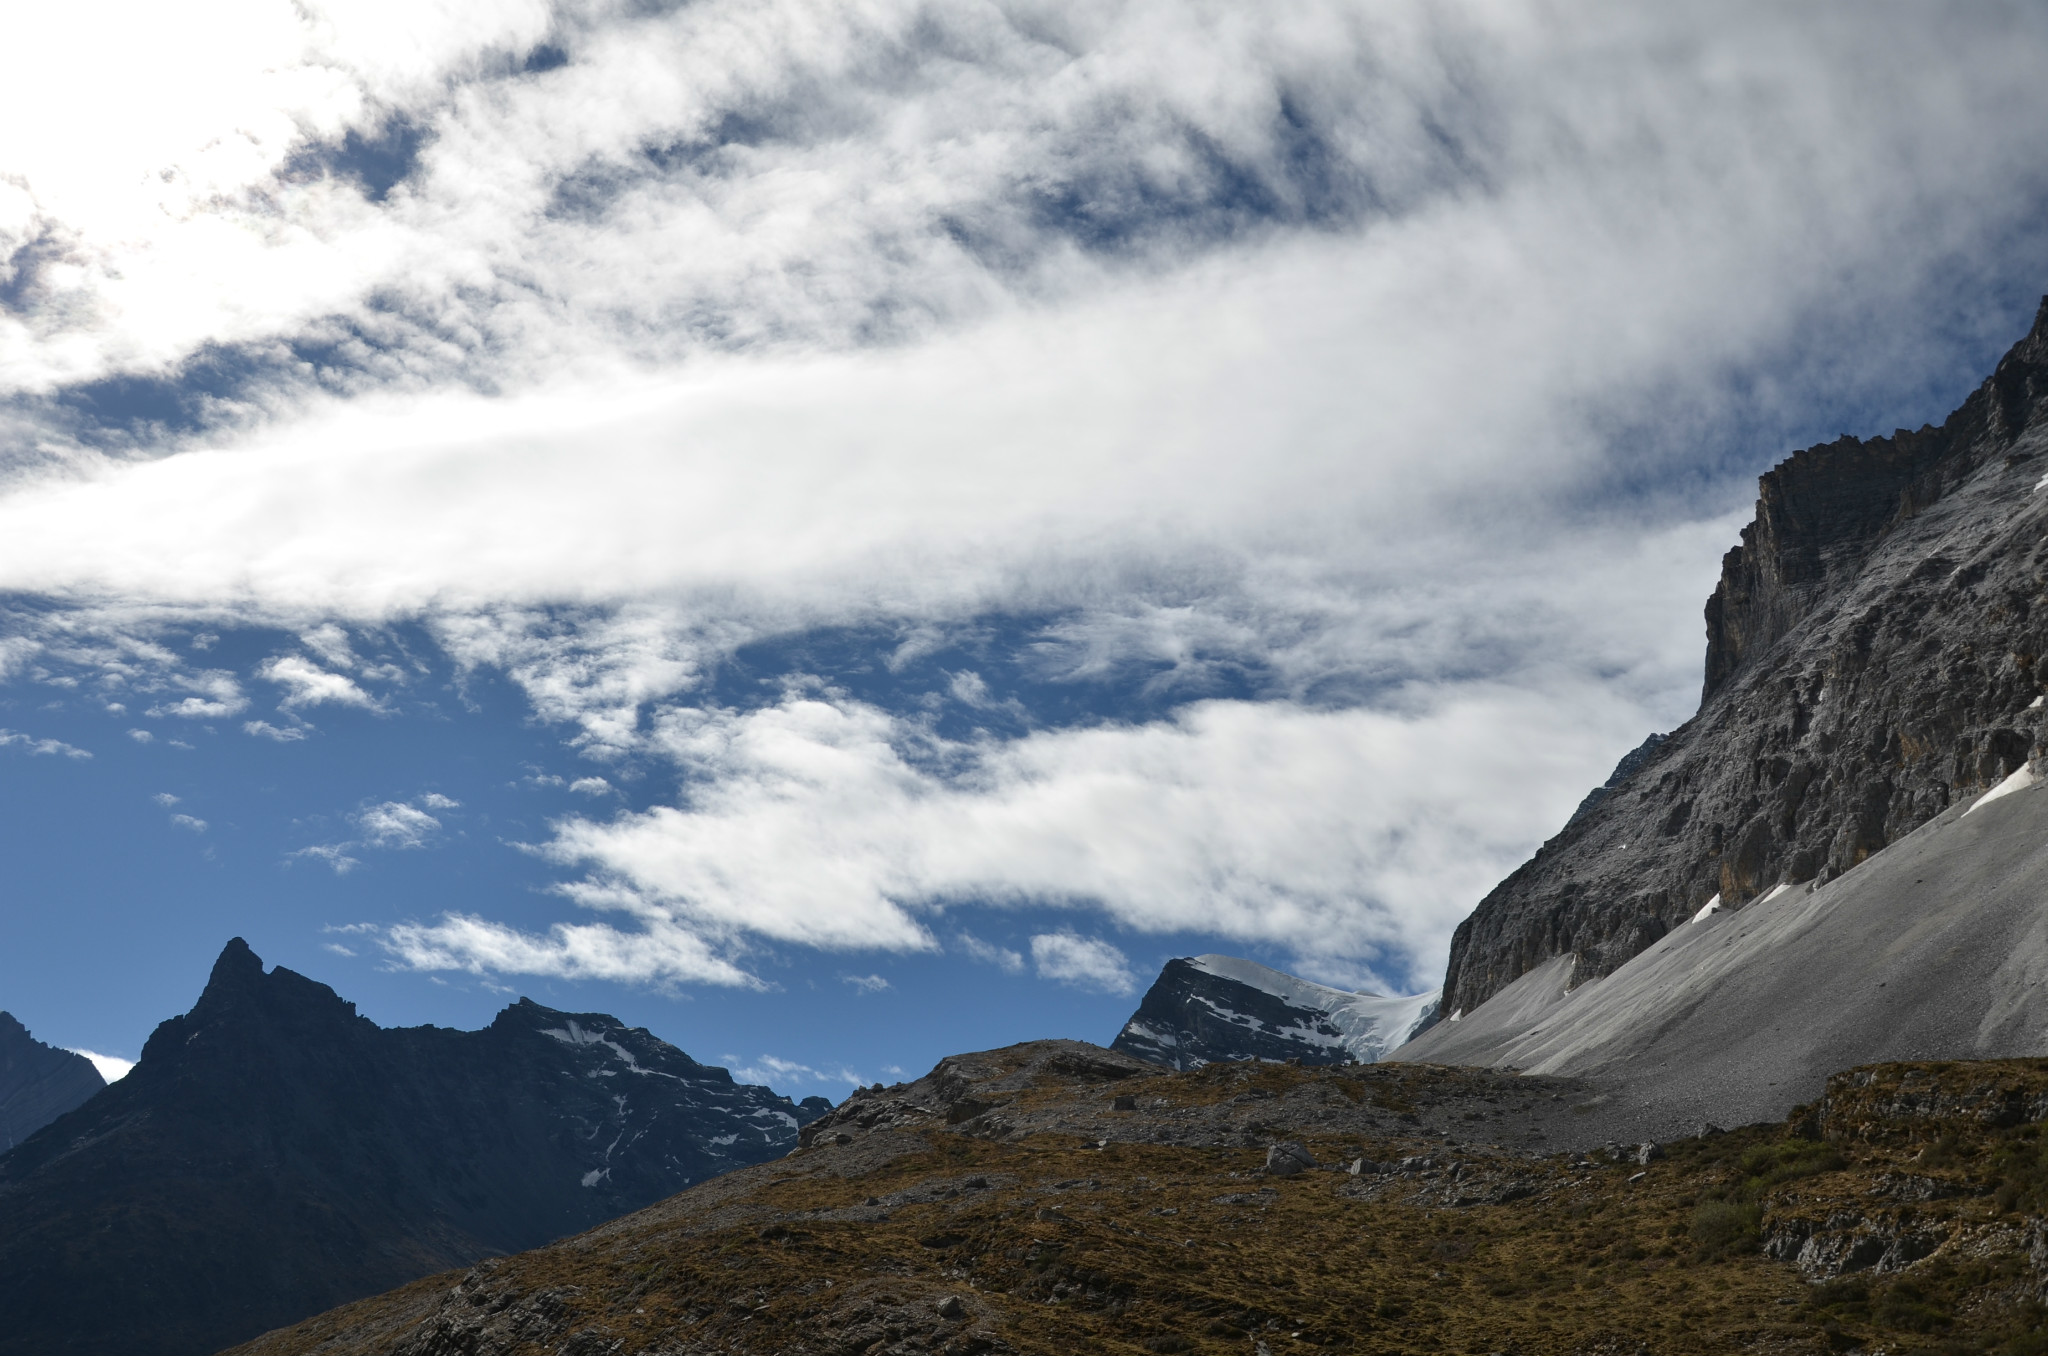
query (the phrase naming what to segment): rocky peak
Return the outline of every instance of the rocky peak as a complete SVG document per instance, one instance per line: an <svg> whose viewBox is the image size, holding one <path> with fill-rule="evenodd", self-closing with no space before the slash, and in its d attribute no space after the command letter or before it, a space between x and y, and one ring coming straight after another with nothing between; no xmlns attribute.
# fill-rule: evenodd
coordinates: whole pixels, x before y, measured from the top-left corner
<svg viewBox="0 0 2048 1356"><path fill-rule="evenodd" d="M1796 452L1761 477L1755 518L1725 559L1721 580L1706 608L1707 648L1702 708L1483 900L1454 936L1443 1008L1469 1012L1518 977L1557 956L1576 953L1586 978L1607 975L1712 901L1734 909L1779 887L1836 877L1949 807L2008 776L2042 749L2041 656L2048 653L2048 417L2048 297L2030 331L1943 424L1872 439L1845 438Z"/></svg>
<svg viewBox="0 0 2048 1356"><path fill-rule="evenodd" d="M606 1013L562 1013L524 999L482 1031L377 1027L322 983L263 963L239 938L224 949L193 1009L158 1026L131 1075L0 1159L0 1356L67 1350L124 1352L124 1356L194 1356L363 1294L587 1228L732 1168L781 1156L795 1146L799 1127L825 1109L749 1085Z"/></svg>

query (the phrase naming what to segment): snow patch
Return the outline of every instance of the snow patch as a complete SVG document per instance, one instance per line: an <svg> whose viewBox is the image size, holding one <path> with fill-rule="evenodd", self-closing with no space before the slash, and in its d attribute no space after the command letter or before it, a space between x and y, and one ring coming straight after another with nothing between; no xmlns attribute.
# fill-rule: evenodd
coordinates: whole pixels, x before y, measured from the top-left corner
<svg viewBox="0 0 2048 1356"><path fill-rule="evenodd" d="M1790 882L1782 882L1761 898L1757 903L1767 903L1775 899L1792 888Z"/></svg>
<svg viewBox="0 0 2048 1356"><path fill-rule="evenodd" d="M2030 764L2023 764L2020 768L2005 778L1996 786L1985 793L1965 810L1962 817L1966 817L1977 809L2014 792L2026 789L2034 784L2037 779Z"/></svg>
<svg viewBox="0 0 2048 1356"><path fill-rule="evenodd" d="M1722 904L1721 895L1717 892L1689 921L1698 922L1721 910Z"/></svg>
<svg viewBox="0 0 2048 1356"><path fill-rule="evenodd" d="M591 1188L608 1175L609 1169L592 1169L581 1176L581 1185L586 1188Z"/></svg>

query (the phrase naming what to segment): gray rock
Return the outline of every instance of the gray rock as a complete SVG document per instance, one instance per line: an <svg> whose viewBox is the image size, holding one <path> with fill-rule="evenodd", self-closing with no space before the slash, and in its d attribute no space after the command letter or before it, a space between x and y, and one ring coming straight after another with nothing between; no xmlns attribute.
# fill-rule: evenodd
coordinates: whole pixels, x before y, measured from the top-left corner
<svg viewBox="0 0 2048 1356"><path fill-rule="evenodd" d="M1633 1161L1639 1166L1646 1166L1652 1162L1665 1158L1665 1154L1661 1146L1655 1143L1644 1143L1637 1147L1633 1155Z"/></svg>
<svg viewBox="0 0 2048 1356"><path fill-rule="evenodd" d="M1269 1149L1264 1170L1269 1175L1286 1177L1316 1168L1317 1164L1310 1152L1298 1142L1284 1141L1273 1144Z"/></svg>
<svg viewBox="0 0 2048 1356"><path fill-rule="evenodd" d="M1467 1014L1522 975L1558 956L1575 955L1581 981L1610 974L1716 898L1736 910L1780 885L1828 881L2044 754L2041 656L2047 655L2048 491L2034 492L2048 465L2048 298L2031 331L1943 425L1866 441L1850 437L1795 453L1761 478L1756 518L1727 556L1708 610L1705 679L1700 713L1668 737L1634 752L1600 796L1482 902L1454 937L1441 1011Z"/></svg>
<svg viewBox="0 0 2048 1356"><path fill-rule="evenodd" d="M936 1305L936 1311L940 1317L950 1320L964 1319L967 1315L966 1307L958 1295L948 1295Z"/></svg>

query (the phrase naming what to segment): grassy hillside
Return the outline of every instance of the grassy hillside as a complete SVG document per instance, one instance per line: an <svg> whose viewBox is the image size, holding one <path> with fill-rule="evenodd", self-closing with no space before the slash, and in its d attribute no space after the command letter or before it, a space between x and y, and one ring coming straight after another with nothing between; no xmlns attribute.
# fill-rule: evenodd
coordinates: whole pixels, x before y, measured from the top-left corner
<svg viewBox="0 0 2048 1356"><path fill-rule="evenodd" d="M1084 1047L1048 1042L948 1062L917 1083L850 1101L788 1159L735 1173L583 1236L346 1307L237 1349L238 1356L487 1353L949 1352L1287 1353L1319 1349L1382 1353L2046 1352L2048 1061L1881 1066L1836 1076L1825 1099L1786 1122L1672 1142L1646 1165L1637 1146L1538 1155L1479 1142L1521 1139L1542 1116L1574 1116L1569 1087L1460 1069L1213 1066L1188 1074L1151 1074ZM1283 1137L1302 1143L1324 1168L1269 1176L1265 1143Z"/></svg>

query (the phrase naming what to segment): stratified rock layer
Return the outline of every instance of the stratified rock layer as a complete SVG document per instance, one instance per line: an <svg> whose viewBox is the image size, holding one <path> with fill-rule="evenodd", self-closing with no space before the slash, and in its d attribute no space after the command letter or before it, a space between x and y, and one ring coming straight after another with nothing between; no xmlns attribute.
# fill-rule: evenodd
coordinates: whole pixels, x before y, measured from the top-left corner
<svg viewBox="0 0 2048 1356"><path fill-rule="evenodd" d="M0 1338L5 1356L198 1356L307 1314L452 1266L537 1245L652 1202L716 1173L783 1155L822 1104L801 1108L602 1014L565 1014L522 999L482 1031L377 1028L327 987L280 967L270 972L239 938L225 949L192 1012L159 1025L129 1076L0 1158Z"/></svg>
<svg viewBox="0 0 2048 1356"><path fill-rule="evenodd" d="M1717 897L1736 909L1780 884L1830 880L2041 753L2040 658L2048 644L2048 428L2048 299L2032 331L1942 426L1867 441L1849 438L1796 453L1762 478L1756 518L1724 561L1722 579L1707 607L1706 687L1700 713L1656 747L1637 769L1493 891L1455 933L1442 1010L1467 1013L1526 972L1555 957L1575 953L1580 976L1608 975Z"/></svg>
<svg viewBox="0 0 2048 1356"><path fill-rule="evenodd" d="M83 1103L106 1084L91 1062L72 1052L38 1042L10 1013L0 1012L0 1153L7 1151L44 1125Z"/></svg>

